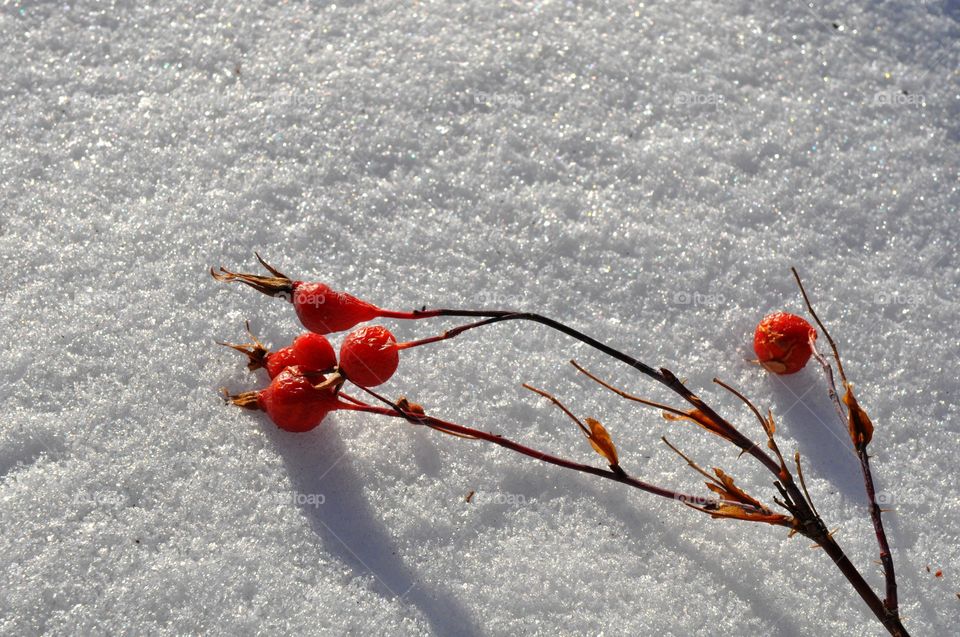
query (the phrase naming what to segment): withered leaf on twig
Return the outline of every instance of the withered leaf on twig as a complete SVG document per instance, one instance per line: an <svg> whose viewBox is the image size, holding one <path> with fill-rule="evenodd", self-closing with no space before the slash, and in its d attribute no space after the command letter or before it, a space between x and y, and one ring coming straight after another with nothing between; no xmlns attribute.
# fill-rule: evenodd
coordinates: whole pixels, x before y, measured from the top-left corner
<svg viewBox="0 0 960 637"><path fill-rule="evenodd" d="M684 413L682 416L675 413L667 412L662 412L663 418L671 421L688 420L697 424L707 430L727 440L732 441L726 429L709 417L699 409L694 409Z"/></svg>
<svg viewBox="0 0 960 637"><path fill-rule="evenodd" d="M727 518L758 522L762 522L770 524L789 527L792 529L796 527L797 523L795 519L788 516L771 512L765 509L761 511L747 510L738 505L730 504L722 504L715 510L705 510L705 512L716 518Z"/></svg>
<svg viewBox="0 0 960 637"><path fill-rule="evenodd" d="M712 491L724 498L750 505L759 509L765 509L763 504L748 494L739 487L735 485L734 479L718 468L714 467L713 469L721 484L706 483L706 486Z"/></svg>
<svg viewBox="0 0 960 637"><path fill-rule="evenodd" d="M583 418L589 427L590 431L588 435L588 440L595 451L606 459L611 466L618 466L619 462L616 448L609 434L600 422L592 418Z"/></svg>
<svg viewBox="0 0 960 637"><path fill-rule="evenodd" d="M852 391L852 386L847 382L843 402L848 408L848 419L850 436L854 445L859 448L864 447L871 441L874 429L872 422L866 413L859 405Z"/></svg>

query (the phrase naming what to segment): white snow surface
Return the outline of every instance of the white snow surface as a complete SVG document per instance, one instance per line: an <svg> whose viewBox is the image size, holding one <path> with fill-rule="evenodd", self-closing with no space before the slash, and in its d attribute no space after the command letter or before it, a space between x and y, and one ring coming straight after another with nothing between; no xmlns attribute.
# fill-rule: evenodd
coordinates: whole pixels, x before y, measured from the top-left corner
<svg viewBox="0 0 960 637"><path fill-rule="evenodd" d="M307 435L279 432L264 415L225 405L218 390L247 391L266 384L217 340L243 341L245 319L266 342L281 347L302 330L288 304L210 278L211 265L257 272L254 250L295 278L324 281L386 307L508 307L545 313L678 375L754 439L763 435L748 410L710 382L720 376L775 413L784 454L801 453L812 498L852 560L879 591L883 582L857 464L817 366L777 379L750 363L752 328L770 310L803 310L789 267L799 268L877 428L871 451L899 580L902 613L913 635L955 635L960 624L960 500L958 496L958 186L960 7L957 2L427 2L13 2L0 7L0 247L3 357L0 361L0 634L599 635L879 635L885 633L826 555L778 527L713 519L668 500L385 417L338 413ZM773 477L714 437L608 393L575 374L570 357L633 393L677 405L677 398L624 365L543 327L510 323L474 331L447 342L403 352L401 368L382 392L408 396L434 414L602 467L576 427L551 405L519 387L525 381L553 391L575 411L605 423L629 472L666 487L706 494L701 478L659 441L663 434L705 467L719 466L770 504ZM387 323L402 340L432 335L459 323L458 319Z"/></svg>

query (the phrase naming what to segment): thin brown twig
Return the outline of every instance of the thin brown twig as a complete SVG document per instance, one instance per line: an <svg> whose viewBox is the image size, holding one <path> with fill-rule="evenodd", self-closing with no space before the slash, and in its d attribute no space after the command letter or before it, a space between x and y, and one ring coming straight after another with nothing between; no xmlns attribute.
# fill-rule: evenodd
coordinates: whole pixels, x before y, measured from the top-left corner
<svg viewBox="0 0 960 637"><path fill-rule="evenodd" d="M743 394L731 386L717 378L713 378L713 382L725 389L741 400L753 413L761 424L761 426L765 433L769 433L767 423L756 406Z"/></svg>
<svg viewBox="0 0 960 637"><path fill-rule="evenodd" d="M884 606L888 614L899 619L897 586L892 556L882 521L882 512L876 500L875 486L869 463L869 455L867 449L869 441L854 441L854 447L859 459L870 509L870 515L879 548L880 559L884 572L886 588ZM828 341L833 352L840 376L847 393L845 399L852 396L851 384L847 380L839 353L835 343L829 332L814 310L796 268L791 269L807 308ZM832 374L828 372L828 379L832 384ZM854 418L848 407L848 418ZM853 407L857 407L854 399Z"/></svg>
<svg viewBox="0 0 960 637"><path fill-rule="evenodd" d="M574 421L585 435L589 438L591 434L589 428L556 397L547 391L535 387L523 382L522 387L549 400L567 415L570 419Z"/></svg>
<svg viewBox="0 0 960 637"><path fill-rule="evenodd" d="M839 354L838 349L832 337L814 310L798 273L795 267L791 267L791 270L797 283L807 308L826 338L830 346L837 364L839 373L845 385L847 380Z"/></svg>
<svg viewBox="0 0 960 637"><path fill-rule="evenodd" d="M686 503L694 503L711 510L719 507L718 500L688 494L657 486L638 479L621 470L619 472L569 460L532 448L499 435L402 409L398 404L366 387L359 388L389 407L379 407L353 400L365 406L360 410L378 414L404 418L409 422L428 426L435 429L458 433L489 442L543 462L589 474L624 484L658 496Z"/></svg>
<svg viewBox="0 0 960 637"><path fill-rule="evenodd" d="M584 368L574 360L569 360L570 364L583 374L598 384L618 395L628 400L675 414L684 418L689 417L687 413L679 409L632 395L627 392L612 385L596 376Z"/></svg>
<svg viewBox="0 0 960 637"><path fill-rule="evenodd" d="M837 390L832 367L824 356L820 353L815 344L815 340L811 337L810 342L811 351L814 358L820 365L823 370L828 383L828 395L834 406L835 410L842 425L846 427L846 415Z"/></svg>
<svg viewBox="0 0 960 637"><path fill-rule="evenodd" d="M815 515L820 517L813 503L813 501L808 491L802 469L799 450L797 451L794 458L797 469L797 472L800 483L804 493Z"/></svg>
<svg viewBox="0 0 960 637"><path fill-rule="evenodd" d="M686 461L689 466L715 484L722 486L724 485L715 477L711 475L691 459L682 452L668 440L665 436L661 436L661 440L672 450L683 459Z"/></svg>

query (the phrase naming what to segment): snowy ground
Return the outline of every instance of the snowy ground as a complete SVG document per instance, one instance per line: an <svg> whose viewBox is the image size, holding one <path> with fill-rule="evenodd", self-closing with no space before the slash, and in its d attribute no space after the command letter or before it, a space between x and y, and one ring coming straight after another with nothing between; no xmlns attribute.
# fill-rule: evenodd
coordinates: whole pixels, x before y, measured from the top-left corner
<svg viewBox="0 0 960 637"><path fill-rule="evenodd" d="M505 306L540 310L678 373L753 436L760 430L736 402L709 386L717 374L778 414L782 447L803 454L814 499L849 555L876 587L882 583L857 468L813 366L781 382L748 363L751 327L770 309L801 309L788 267L800 268L877 425L873 462L885 498L906 623L915 635L953 635L960 623L960 502L958 498L958 186L960 7L956 1L775 2L345 2L191 3L5 2L0 12L0 261L2 265L0 479L0 634L8 634L707 635L879 635L879 625L823 554L771 527L712 520L674 503L519 458L506 451L360 415L337 415L309 435L279 433L264 417L222 405L217 389L246 390L263 383L214 339L240 340L245 318L268 341L281 346L299 331L291 308L246 289L217 285L206 271L213 264L253 269L255 249L289 273L332 283L385 306ZM703 434L626 403L579 380L565 363L572 355L634 392L665 401L669 396L632 371L541 328L504 325L408 353L386 393L409 395L433 412L590 462L599 462L569 421L518 386L525 381L554 390L580 414L603 420L632 472L660 484L699 492L699 479L658 441L663 432L702 463L720 465L769 500L770 476ZM454 322L394 324L400 338L429 335Z"/></svg>

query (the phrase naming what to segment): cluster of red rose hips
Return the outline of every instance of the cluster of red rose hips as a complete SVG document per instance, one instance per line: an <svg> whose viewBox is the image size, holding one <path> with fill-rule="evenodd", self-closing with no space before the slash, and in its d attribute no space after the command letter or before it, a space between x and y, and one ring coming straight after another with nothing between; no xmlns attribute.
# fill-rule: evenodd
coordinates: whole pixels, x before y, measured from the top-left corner
<svg viewBox="0 0 960 637"><path fill-rule="evenodd" d="M265 411L276 425L288 431L307 432L319 425L329 412L339 409L362 409L362 403L339 392L345 380L364 388L374 387L387 381L398 368L400 350L438 340L442 337L399 343L388 329L380 324L355 328L343 338L338 357L325 335L349 329L378 317L397 318L424 318L432 314L399 312L384 310L346 293L335 291L325 284L291 280L261 260L272 276L233 273L221 268L220 272L212 272L217 280L242 282L264 293L283 298L292 303L300 321L310 331L297 336L290 345L271 352L251 334L253 342L249 344L222 343L247 355L251 371L265 367L272 381L263 390L228 396L232 403L245 408Z"/></svg>
<svg viewBox="0 0 960 637"><path fill-rule="evenodd" d="M338 357L325 335L346 330L377 318L419 319L437 316L450 311L440 310L405 312L386 310L321 283L292 280L256 256L271 276L235 273L221 267L219 272L211 271L217 280L241 282L263 293L285 299L292 304L300 321L309 331L300 335L284 348L270 353L251 333L253 343L243 345L223 343L248 355L250 370L266 368L272 382L263 390L227 396L234 404L245 408L265 411L276 425L288 431L303 432L317 427L330 412L338 409L365 410L367 406L339 391L346 380L364 389L385 383L398 369L400 350L441 340L478 324L468 325L434 337L402 343L383 325L371 325L353 329L343 339ZM760 364L776 374L791 374L803 368L812 354L816 332L806 320L793 314L778 312L765 317L757 327L754 337L754 348ZM484 313L467 311L454 314L488 316Z"/></svg>

